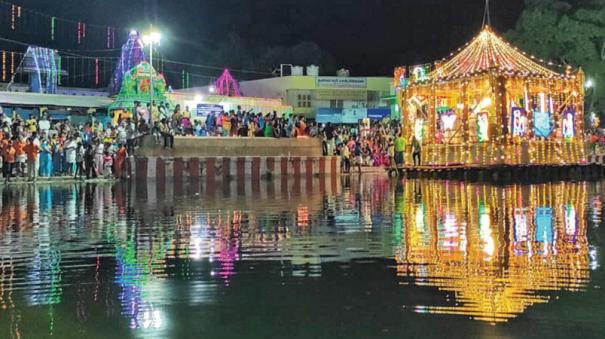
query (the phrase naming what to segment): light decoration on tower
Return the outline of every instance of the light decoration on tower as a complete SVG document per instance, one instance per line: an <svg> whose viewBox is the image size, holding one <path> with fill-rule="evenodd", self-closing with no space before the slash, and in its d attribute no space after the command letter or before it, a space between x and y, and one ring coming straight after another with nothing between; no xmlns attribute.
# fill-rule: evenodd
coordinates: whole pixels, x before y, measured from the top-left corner
<svg viewBox="0 0 605 339"><path fill-rule="evenodd" d="M11 8L11 29L14 30L16 29L16 5L12 5Z"/></svg>
<svg viewBox="0 0 605 339"><path fill-rule="evenodd" d="M241 96L237 82L230 73L228 69L225 69L220 77L215 81L214 86L218 95L229 96L233 96L237 97Z"/></svg>
<svg viewBox="0 0 605 339"><path fill-rule="evenodd" d="M7 59L6 51L2 51L2 81L6 81L7 77L7 72L6 57Z"/></svg>
<svg viewBox="0 0 605 339"><path fill-rule="evenodd" d="M99 59L97 58L95 58L95 85L99 86Z"/></svg>
<svg viewBox="0 0 605 339"><path fill-rule="evenodd" d="M140 38L139 32L132 30L126 43L122 46L121 55L115 70L111 89L111 93L115 94L119 93L122 85L124 74L145 60L144 49L143 43Z"/></svg>
<svg viewBox="0 0 605 339"><path fill-rule="evenodd" d="M108 49L111 48L111 27L107 27L107 42L106 46Z"/></svg>
<svg viewBox="0 0 605 339"><path fill-rule="evenodd" d="M55 35L56 21L56 17L51 17L51 40L55 41Z"/></svg>
<svg viewBox="0 0 605 339"><path fill-rule="evenodd" d="M448 80L467 77L477 75L492 70L496 70L507 75L538 76L549 78L560 78L564 76L553 71L537 63L533 60L525 55L496 35L489 26L486 26L477 37L476 37L463 49L457 54L447 61L440 63L438 67L432 72L431 77L440 80Z"/></svg>

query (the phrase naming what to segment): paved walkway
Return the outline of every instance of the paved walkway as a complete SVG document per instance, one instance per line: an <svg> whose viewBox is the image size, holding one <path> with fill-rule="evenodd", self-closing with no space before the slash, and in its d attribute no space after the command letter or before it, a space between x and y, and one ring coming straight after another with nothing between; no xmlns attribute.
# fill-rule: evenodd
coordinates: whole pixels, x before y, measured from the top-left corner
<svg viewBox="0 0 605 339"><path fill-rule="evenodd" d="M118 179L112 178L102 178L92 179L86 180L85 178L81 179L75 178L71 176L58 176L54 177L38 177L35 182L29 181L25 178L21 177L14 177L7 183L4 178L1 178L0 183L0 187L8 185L17 185L40 184L60 184L79 183L83 182L88 183L107 183L116 181Z"/></svg>

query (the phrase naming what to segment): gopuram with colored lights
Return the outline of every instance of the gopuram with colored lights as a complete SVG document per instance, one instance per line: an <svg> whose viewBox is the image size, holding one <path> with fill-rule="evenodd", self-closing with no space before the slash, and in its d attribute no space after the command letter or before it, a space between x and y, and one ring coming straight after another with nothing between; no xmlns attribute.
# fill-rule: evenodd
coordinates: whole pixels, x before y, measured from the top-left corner
<svg viewBox="0 0 605 339"><path fill-rule="evenodd" d="M485 25L479 34L466 45L445 59L431 64L396 68L394 78L398 102L402 115L404 136L409 140L416 139L421 146L422 160L421 168L460 168L467 169L480 168L578 166L586 163L586 155L584 135L584 74L582 70L558 66L537 59L519 50L497 35L489 26ZM412 165L412 157L406 158L406 165Z"/></svg>

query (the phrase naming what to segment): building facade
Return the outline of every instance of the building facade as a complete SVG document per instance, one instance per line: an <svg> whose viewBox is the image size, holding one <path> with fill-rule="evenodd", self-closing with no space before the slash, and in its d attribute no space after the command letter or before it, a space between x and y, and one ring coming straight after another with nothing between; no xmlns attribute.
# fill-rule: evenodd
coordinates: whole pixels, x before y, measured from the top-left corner
<svg viewBox="0 0 605 339"><path fill-rule="evenodd" d="M377 119L381 117L390 117L396 114L395 102L391 100L393 92L391 77L348 77L326 76L308 76L296 75L248 81L244 81L239 84L242 94L246 96L280 99L287 105L293 106L293 114L315 119L319 122L354 123L361 119L368 117Z"/></svg>

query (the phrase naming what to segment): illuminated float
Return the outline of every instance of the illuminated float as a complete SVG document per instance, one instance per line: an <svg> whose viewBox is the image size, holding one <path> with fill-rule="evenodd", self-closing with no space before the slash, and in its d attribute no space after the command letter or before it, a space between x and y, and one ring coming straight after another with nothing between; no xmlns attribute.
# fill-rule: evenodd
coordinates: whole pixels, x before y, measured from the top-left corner
<svg viewBox="0 0 605 339"><path fill-rule="evenodd" d="M584 75L581 69L575 70L568 66L561 73L551 70L552 66L520 51L495 34L489 26L484 26L480 34L464 47L449 57L433 64L397 68L393 77L402 114L404 133L410 139L415 136L423 145L423 165L479 167L530 165L579 164L584 162L584 148L583 129Z"/></svg>

